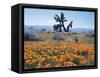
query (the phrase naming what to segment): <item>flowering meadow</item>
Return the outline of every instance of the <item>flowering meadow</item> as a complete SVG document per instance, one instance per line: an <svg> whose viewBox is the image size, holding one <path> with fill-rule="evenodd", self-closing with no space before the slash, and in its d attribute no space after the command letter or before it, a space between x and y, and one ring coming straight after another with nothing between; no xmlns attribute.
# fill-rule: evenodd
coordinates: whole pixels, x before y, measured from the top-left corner
<svg viewBox="0 0 100 77"><path fill-rule="evenodd" d="M29 69L36 68L34 69L43 68L47 68L68 67L84 66L93 65L94 63L94 56L95 52L94 47L88 44L82 43L76 43L78 42L74 43L60 42L56 43L52 42L42 42L44 41L33 42L25 41L24 44L24 67L25 69Z"/></svg>

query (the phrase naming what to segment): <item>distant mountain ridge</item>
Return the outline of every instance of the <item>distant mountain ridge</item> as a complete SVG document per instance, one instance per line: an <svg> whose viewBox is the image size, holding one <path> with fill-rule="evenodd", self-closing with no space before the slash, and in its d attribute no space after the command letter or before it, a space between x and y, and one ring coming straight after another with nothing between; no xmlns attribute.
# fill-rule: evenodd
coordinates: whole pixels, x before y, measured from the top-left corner
<svg viewBox="0 0 100 77"><path fill-rule="evenodd" d="M25 30L29 30L29 28L31 28L35 30L39 30L37 31L44 29L46 29L46 31L51 31L52 32L53 31L53 27L52 26L48 26L44 25L45 26L41 25L28 26L29 25L25 26L24 27ZM72 33L74 32L75 33L88 32L94 32L94 30L93 29L83 28L74 28L70 29Z"/></svg>

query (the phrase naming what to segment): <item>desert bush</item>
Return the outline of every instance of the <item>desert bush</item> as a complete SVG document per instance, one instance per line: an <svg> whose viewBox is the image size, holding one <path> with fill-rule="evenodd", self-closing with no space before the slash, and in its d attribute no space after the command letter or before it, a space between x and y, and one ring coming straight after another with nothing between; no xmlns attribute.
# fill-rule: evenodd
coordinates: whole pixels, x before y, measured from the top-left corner
<svg viewBox="0 0 100 77"><path fill-rule="evenodd" d="M75 42L79 42L78 38L74 38Z"/></svg>
<svg viewBox="0 0 100 77"><path fill-rule="evenodd" d="M78 33L73 32L72 34L74 35Z"/></svg>
<svg viewBox="0 0 100 77"><path fill-rule="evenodd" d="M64 40L67 42L74 42L74 39L70 37L68 37Z"/></svg>
<svg viewBox="0 0 100 77"><path fill-rule="evenodd" d="M64 40L64 38L63 33L59 32L55 32L54 35L53 39L56 40Z"/></svg>
<svg viewBox="0 0 100 77"><path fill-rule="evenodd" d="M85 35L90 38L95 36L94 35L93 33L89 33Z"/></svg>
<svg viewBox="0 0 100 77"><path fill-rule="evenodd" d="M33 40L31 41L36 41L40 40L40 39L38 35L35 31L26 31L24 34L24 40L26 41Z"/></svg>

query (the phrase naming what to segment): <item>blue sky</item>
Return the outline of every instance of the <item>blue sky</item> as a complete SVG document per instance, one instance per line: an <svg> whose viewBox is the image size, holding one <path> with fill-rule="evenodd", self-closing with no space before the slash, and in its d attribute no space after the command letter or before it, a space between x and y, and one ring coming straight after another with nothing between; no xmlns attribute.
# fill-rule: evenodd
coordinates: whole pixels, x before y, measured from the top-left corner
<svg viewBox="0 0 100 77"><path fill-rule="evenodd" d="M53 26L54 24L58 24L57 23L54 19L54 15L56 14L60 15L61 12L63 12L65 16L68 21L66 22L65 23L65 27L67 27L67 26L71 21L72 19L73 21L73 28L87 28L94 29L94 22L95 24L94 19L94 12L75 11L63 10L58 10L44 9L39 9L29 8L25 8L24 11L24 25L31 26L38 25Z"/></svg>

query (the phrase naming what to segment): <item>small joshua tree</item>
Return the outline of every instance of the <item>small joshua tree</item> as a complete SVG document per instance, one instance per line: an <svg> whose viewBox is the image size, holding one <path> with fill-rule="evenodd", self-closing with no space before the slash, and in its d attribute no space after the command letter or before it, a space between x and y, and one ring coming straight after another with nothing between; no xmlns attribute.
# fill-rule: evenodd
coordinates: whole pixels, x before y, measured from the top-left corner
<svg viewBox="0 0 100 77"><path fill-rule="evenodd" d="M63 27L63 29L65 32L69 32L70 30L71 27L72 29L72 25L73 21L71 21L67 27L66 29L64 23L65 22L67 21L65 15L64 17L64 13L62 11L60 15L60 16L56 14L55 13L54 19L57 20L55 21L60 23L53 26L53 27L56 32L54 38L59 39L65 39L61 36L64 36L60 33L58 32L62 32L62 28L60 27ZM59 37L58 38L58 36L59 36Z"/></svg>
<svg viewBox="0 0 100 77"><path fill-rule="evenodd" d="M54 20L55 18L56 22L59 22L58 27L58 28L54 28L57 30L59 28L59 32L62 32L62 30L61 28L62 26L65 32L67 31L64 25L64 22L68 21L66 20L66 16L65 18L63 12L61 12L60 16L56 14L55 13Z"/></svg>

